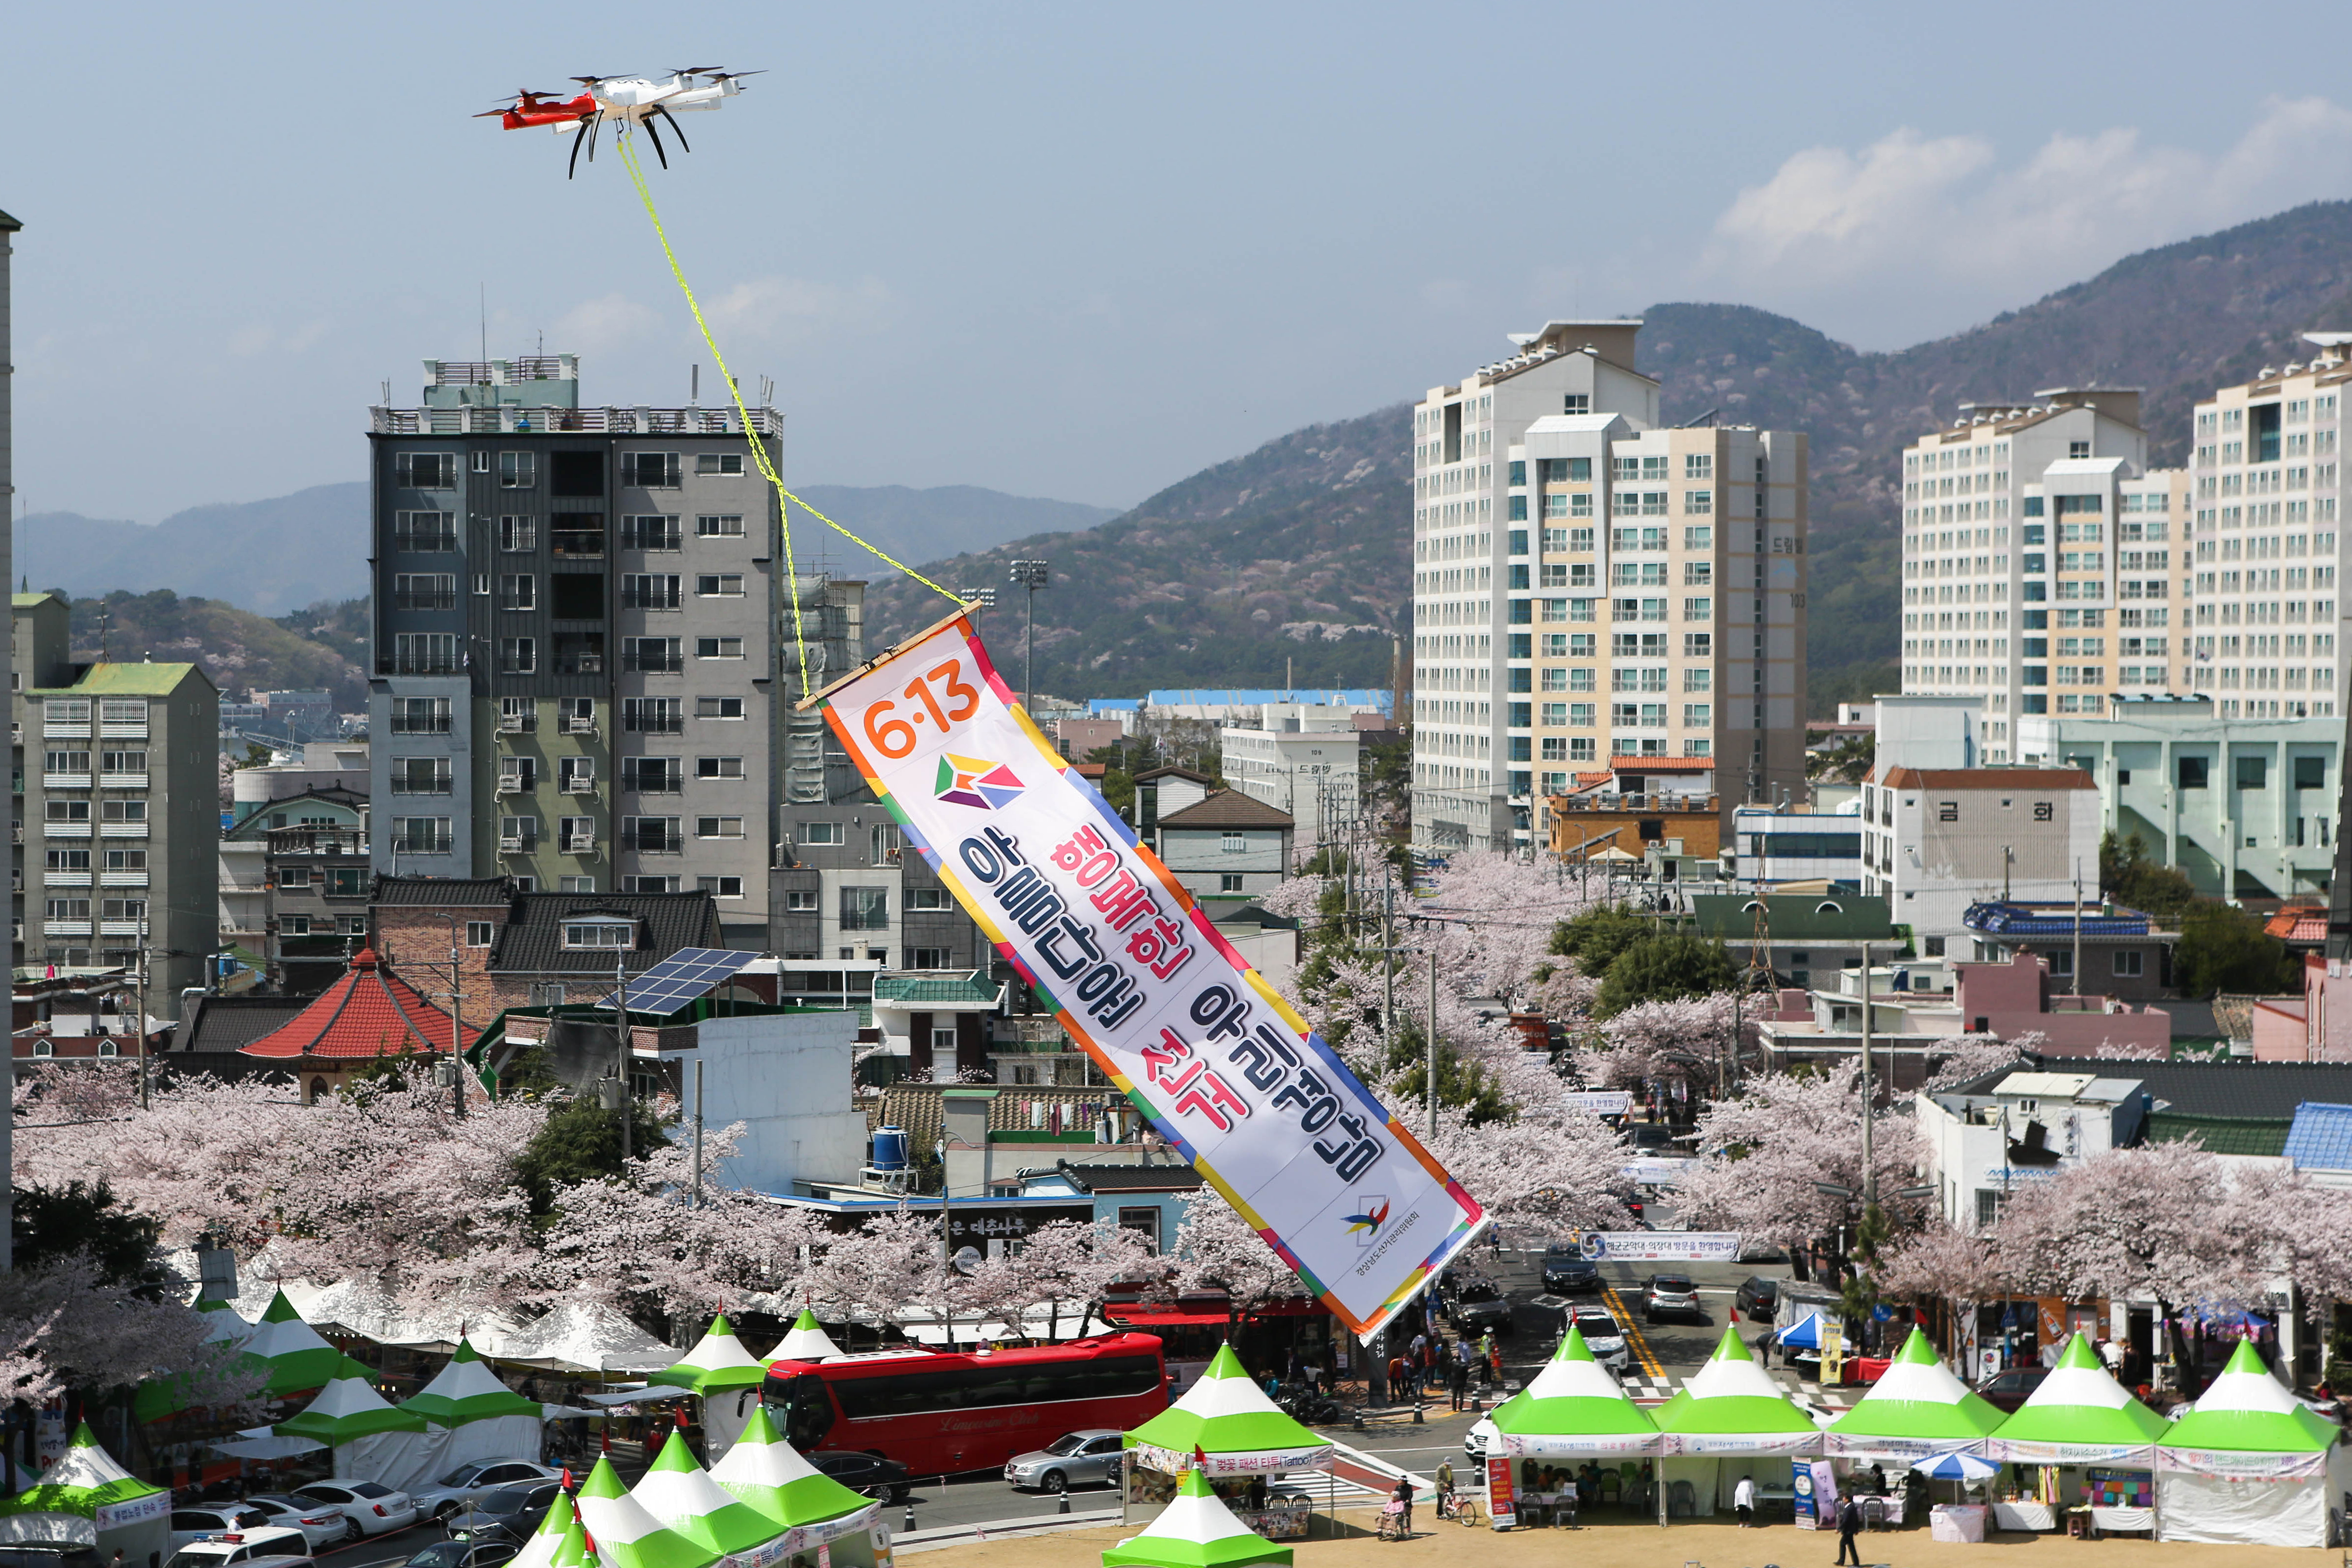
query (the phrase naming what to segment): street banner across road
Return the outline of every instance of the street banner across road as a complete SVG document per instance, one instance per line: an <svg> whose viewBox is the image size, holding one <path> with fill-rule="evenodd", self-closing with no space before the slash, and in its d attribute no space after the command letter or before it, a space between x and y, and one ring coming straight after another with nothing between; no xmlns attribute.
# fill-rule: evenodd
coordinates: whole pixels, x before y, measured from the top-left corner
<svg viewBox="0 0 2352 1568"><path fill-rule="evenodd" d="M894 649L814 698L850 756L937 875L1104 1071L1354 1333L1373 1331L1473 1238L1483 1211L1213 928L1185 889L1035 729L994 669L965 615L956 616Z"/></svg>
<svg viewBox="0 0 2352 1568"><path fill-rule="evenodd" d="M1591 1260L1734 1263L1739 1261L1740 1234L1664 1231L1606 1232L1591 1231L1580 1234L1580 1244L1583 1256Z"/></svg>

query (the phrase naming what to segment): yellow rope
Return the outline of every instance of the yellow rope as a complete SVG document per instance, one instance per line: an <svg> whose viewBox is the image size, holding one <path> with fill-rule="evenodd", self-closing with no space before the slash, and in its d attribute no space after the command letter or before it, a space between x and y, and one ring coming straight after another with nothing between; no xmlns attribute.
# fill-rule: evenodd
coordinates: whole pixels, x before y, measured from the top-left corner
<svg viewBox="0 0 2352 1568"><path fill-rule="evenodd" d="M879 549L818 510L788 489L772 464L763 441L757 437L735 380L730 374L667 237L624 122L615 139L617 152L642 201L672 271L735 405L759 469L781 497L780 512L788 577L791 586L795 642L800 651L800 678L803 699L811 692L789 516L790 505L800 505L805 512L910 577L961 605L964 599Z"/></svg>

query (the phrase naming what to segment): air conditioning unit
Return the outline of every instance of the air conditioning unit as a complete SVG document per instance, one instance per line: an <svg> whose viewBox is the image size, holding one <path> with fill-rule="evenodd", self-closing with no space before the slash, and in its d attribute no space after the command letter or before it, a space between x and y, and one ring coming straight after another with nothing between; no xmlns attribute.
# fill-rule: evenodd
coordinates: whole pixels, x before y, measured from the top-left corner
<svg viewBox="0 0 2352 1568"><path fill-rule="evenodd" d="M518 733L524 732L526 726L524 717L519 714L503 714L499 722L498 729L500 733Z"/></svg>
<svg viewBox="0 0 2352 1568"><path fill-rule="evenodd" d="M25 927L23 921L12 921L12 941L20 942L24 940L25 932Z"/></svg>
<svg viewBox="0 0 2352 1568"><path fill-rule="evenodd" d="M596 787L594 777L574 774L562 784L562 793L572 795L594 795Z"/></svg>
<svg viewBox="0 0 2352 1568"><path fill-rule="evenodd" d="M568 837L562 840L562 853L574 855L593 855L597 849L597 841L593 835Z"/></svg>
<svg viewBox="0 0 2352 1568"><path fill-rule="evenodd" d="M564 718L564 732L578 735L595 735L596 724L593 717L574 715Z"/></svg>
<svg viewBox="0 0 2352 1568"><path fill-rule="evenodd" d="M500 851L507 853L520 853L526 848L526 840L520 836L501 836L499 842Z"/></svg>
<svg viewBox="0 0 2352 1568"><path fill-rule="evenodd" d="M514 773L502 773L499 779L498 793L501 795L516 795L527 793L529 787L522 775Z"/></svg>

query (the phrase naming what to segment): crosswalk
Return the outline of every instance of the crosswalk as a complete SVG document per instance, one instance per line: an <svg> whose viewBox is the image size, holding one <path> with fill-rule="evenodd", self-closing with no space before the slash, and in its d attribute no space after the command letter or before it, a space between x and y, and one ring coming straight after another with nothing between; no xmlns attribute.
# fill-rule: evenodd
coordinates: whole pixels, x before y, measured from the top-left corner
<svg viewBox="0 0 2352 1568"><path fill-rule="evenodd" d="M1838 1412L1851 1407L1858 1394L1856 1391L1842 1388L1824 1389L1785 1372L1771 1372L1772 1380L1802 1404ZM1663 1401L1669 1398L1695 1375L1660 1371L1654 1373L1637 1370L1622 1376L1620 1382L1629 1395L1638 1401Z"/></svg>
<svg viewBox="0 0 2352 1568"><path fill-rule="evenodd" d="M1292 1472L1278 1483L1283 1490L1303 1492L1318 1506L1351 1507L1383 1497L1387 1494L1328 1471Z"/></svg>

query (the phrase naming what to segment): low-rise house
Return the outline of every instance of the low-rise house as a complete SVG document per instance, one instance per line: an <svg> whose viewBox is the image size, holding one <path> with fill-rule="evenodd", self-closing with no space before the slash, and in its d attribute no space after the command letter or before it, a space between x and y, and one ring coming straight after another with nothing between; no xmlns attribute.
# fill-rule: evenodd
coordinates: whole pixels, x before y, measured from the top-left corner
<svg viewBox="0 0 2352 1568"><path fill-rule="evenodd" d="M2152 916L2106 901L2093 900L2079 904L2069 902L1986 901L1969 905L1963 921L1978 960L2002 961L2021 953L2042 959L2051 975L2078 992L2098 991L2119 998L2146 1002L2173 994L2172 953L2179 933L2164 930ZM2084 972L2075 974L2075 952L2080 950Z"/></svg>
<svg viewBox="0 0 2352 1568"><path fill-rule="evenodd" d="M1181 811L1159 817L1158 855L1214 920L1272 890L1287 876L1292 864L1293 824L1290 815L1237 791L1218 791Z"/></svg>
<svg viewBox="0 0 2352 1568"><path fill-rule="evenodd" d="M396 973L372 950L363 948L352 959L344 975L290 1020L241 1048L241 1055L287 1070L296 1078L303 1104L311 1103L377 1063L406 1057L446 1057L473 1044L479 1031L453 1025L452 1016Z"/></svg>
<svg viewBox="0 0 2352 1568"><path fill-rule="evenodd" d="M1890 917L1887 900L1877 897L1843 894L1768 894L1759 898L1751 894L1702 894L1689 900L1698 933L1723 943L1743 967L1758 939L1759 913L1763 913L1763 936L1775 973L1798 989L1811 988L1815 975L1835 973L1860 963L1864 942L1874 943L1874 963L1894 956L1901 938Z"/></svg>

